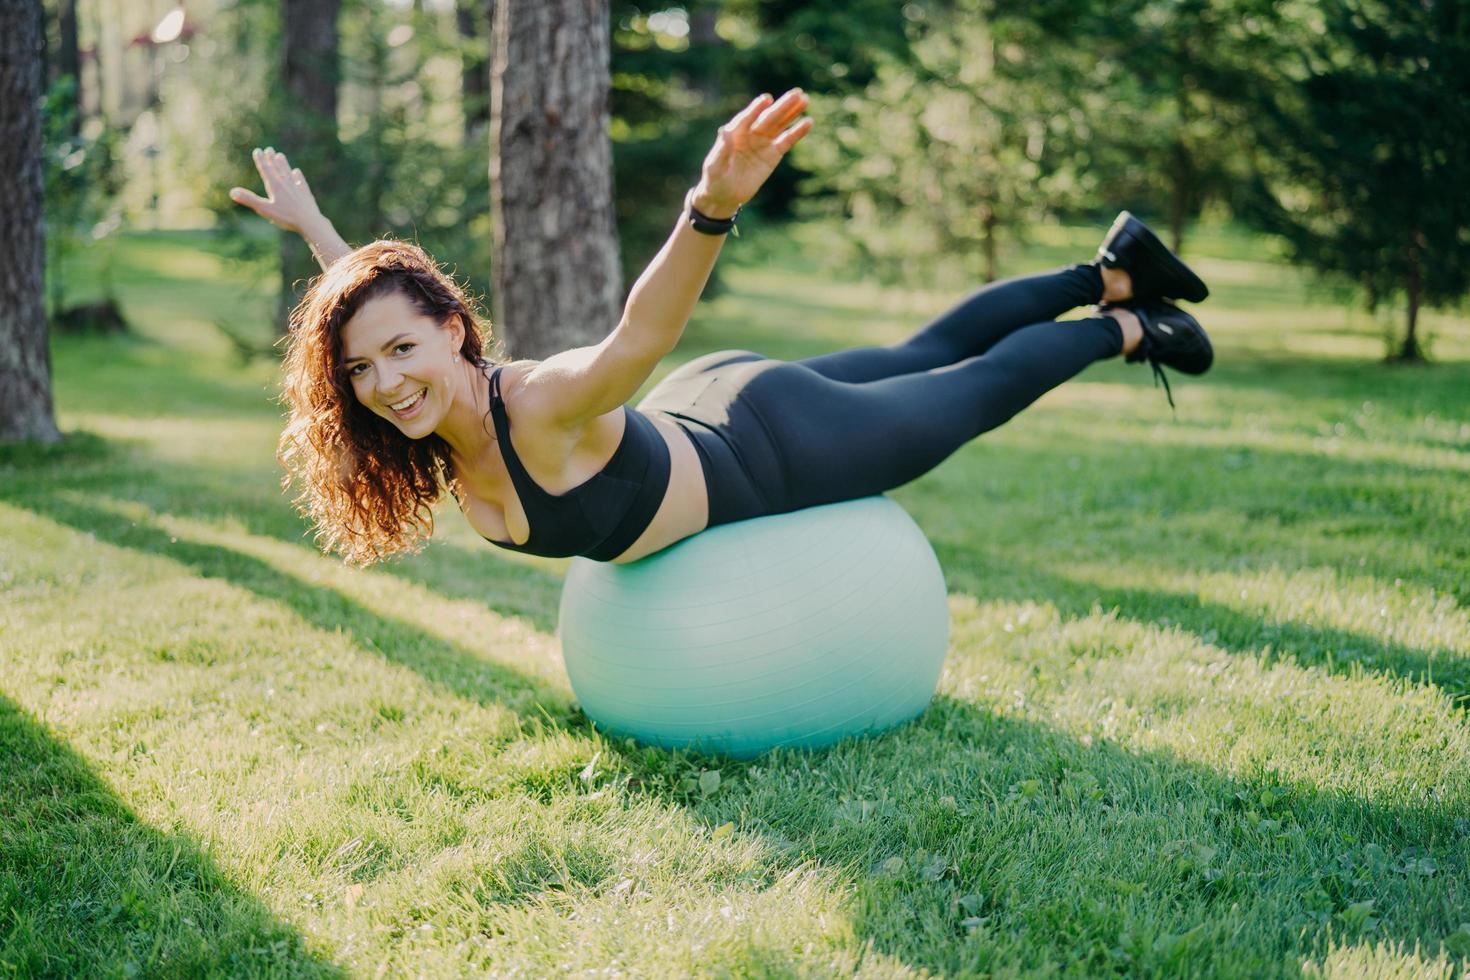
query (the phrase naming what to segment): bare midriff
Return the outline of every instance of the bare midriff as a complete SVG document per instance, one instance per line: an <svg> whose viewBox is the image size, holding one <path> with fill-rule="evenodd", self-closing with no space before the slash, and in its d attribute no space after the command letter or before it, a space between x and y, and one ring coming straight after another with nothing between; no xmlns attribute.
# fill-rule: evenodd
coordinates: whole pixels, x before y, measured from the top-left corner
<svg viewBox="0 0 1470 980"><path fill-rule="evenodd" d="M606 467L622 440L626 420L622 407L593 419L574 432L537 425L533 417L516 417L515 393L520 376L502 375L502 394L512 425L516 451L527 473L537 485L552 495L561 495L586 482ZM708 498L703 469L691 439L675 422L659 413L645 413L666 441L671 456L669 485L651 523L614 562L626 563L648 556L706 528L708 520ZM472 528L485 538L523 544L530 538L529 522L520 503L498 445L470 471L462 470L457 474L465 493L460 506Z"/></svg>

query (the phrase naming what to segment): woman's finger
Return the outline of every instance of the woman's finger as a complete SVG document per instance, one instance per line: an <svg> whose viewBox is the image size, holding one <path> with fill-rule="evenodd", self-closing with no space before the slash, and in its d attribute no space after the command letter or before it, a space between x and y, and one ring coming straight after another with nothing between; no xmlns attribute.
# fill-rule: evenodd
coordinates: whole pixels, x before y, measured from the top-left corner
<svg viewBox="0 0 1470 980"><path fill-rule="evenodd" d="M250 208L258 213L270 205L269 201L242 187L233 187L229 193L231 200L239 204Z"/></svg>
<svg viewBox="0 0 1470 980"><path fill-rule="evenodd" d="M749 129L758 112L770 104L771 97L770 93L763 93L755 98L723 128L732 135L743 132Z"/></svg>
<svg viewBox="0 0 1470 980"><path fill-rule="evenodd" d="M275 153L275 160L277 172L283 184L291 184L291 168L284 153Z"/></svg>
<svg viewBox="0 0 1470 980"><path fill-rule="evenodd" d="M267 148L261 152L257 167L262 177L266 196L271 199L275 199L282 184L275 160L275 151L271 148Z"/></svg>
<svg viewBox="0 0 1470 980"><path fill-rule="evenodd" d="M800 88L788 91L776 102L759 115L751 128L752 132L763 135L778 133L787 123L804 109L808 102L806 95Z"/></svg>
<svg viewBox="0 0 1470 980"><path fill-rule="evenodd" d="M263 150L257 148L252 151L252 161L266 186L267 191L269 191L271 177L270 168Z"/></svg>
<svg viewBox="0 0 1470 980"><path fill-rule="evenodd" d="M282 155L270 147L267 152L267 161L277 186L286 185L288 181L282 168Z"/></svg>
<svg viewBox="0 0 1470 980"><path fill-rule="evenodd" d="M784 154L810 131L814 123L811 118L805 118L788 129L775 139L774 144L778 150Z"/></svg>

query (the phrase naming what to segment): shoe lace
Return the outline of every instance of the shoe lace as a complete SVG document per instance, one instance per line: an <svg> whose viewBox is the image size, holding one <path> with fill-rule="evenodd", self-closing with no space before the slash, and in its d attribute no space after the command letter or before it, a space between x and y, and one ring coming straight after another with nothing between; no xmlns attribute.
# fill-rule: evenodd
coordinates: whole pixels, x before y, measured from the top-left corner
<svg viewBox="0 0 1470 980"><path fill-rule="evenodd" d="M1166 393L1166 397L1173 411L1177 414L1177 407L1172 398L1172 392L1166 375L1160 362L1151 352L1145 355L1151 367L1153 374L1156 389L1161 381Z"/></svg>

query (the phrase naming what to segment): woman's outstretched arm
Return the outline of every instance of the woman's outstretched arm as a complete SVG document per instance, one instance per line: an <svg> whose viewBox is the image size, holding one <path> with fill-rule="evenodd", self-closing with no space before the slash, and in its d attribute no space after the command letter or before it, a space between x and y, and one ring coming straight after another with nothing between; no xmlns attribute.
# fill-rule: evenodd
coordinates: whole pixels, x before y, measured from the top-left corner
<svg viewBox="0 0 1470 980"><path fill-rule="evenodd" d="M633 286L619 324L600 344L561 352L540 363L524 381L524 391L543 395L537 399L551 418L570 427L618 408L634 396L664 356L674 349L704 287L725 237L698 232L682 214L672 234ZM811 129L811 119L796 121L809 102L801 89L792 89L774 102L769 94L758 97L720 129L716 143L705 159L699 184L691 191L689 203L708 218L730 218L740 206L751 199L789 149Z"/></svg>
<svg viewBox="0 0 1470 980"><path fill-rule="evenodd" d="M811 119L796 121L808 104L808 97L799 89L791 89L774 102L769 94L758 97L720 129L717 139L704 161L700 181L689 198L694 209L711 218L728 218L753 197L787 152L811 129ZM631 289L620 327L631 338L667 352L674 348L703 289L725 237L699 233L682 216L673 233Z"/></svg>
<svg viewBox="0 0 1470 980"><path fill-rule="evenodd" d="M235 187L230 192L231 200L250 208L282 229L300 234L310 248L323 270L352 249L340 236L331 223L321 212L301 171L291 167L285 155L271 148L257 149L252 152L252 158L262 178L267 197L262 197L243 187Z"/></svg>

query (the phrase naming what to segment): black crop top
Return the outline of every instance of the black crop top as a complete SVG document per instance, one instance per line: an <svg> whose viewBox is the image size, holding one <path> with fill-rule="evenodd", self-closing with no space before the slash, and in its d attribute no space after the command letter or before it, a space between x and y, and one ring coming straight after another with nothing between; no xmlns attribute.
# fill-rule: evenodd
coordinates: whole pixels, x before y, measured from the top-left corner
<svg viewBox="0 0 1470 980"><path fill-rule="evenodd" d="M580 485L560 495L549 494L533 481L519 460L510 441L510 423L500 394L500 366L491 374L491 412L502 455L530 527L530 535L525 545L485 538L501 548L549 557L585 556L600 561L609 561L628 549L653 520L670 482L671 458L662 434L646 416L624 406L625 430L618 447L604 469Z"/></svg>

